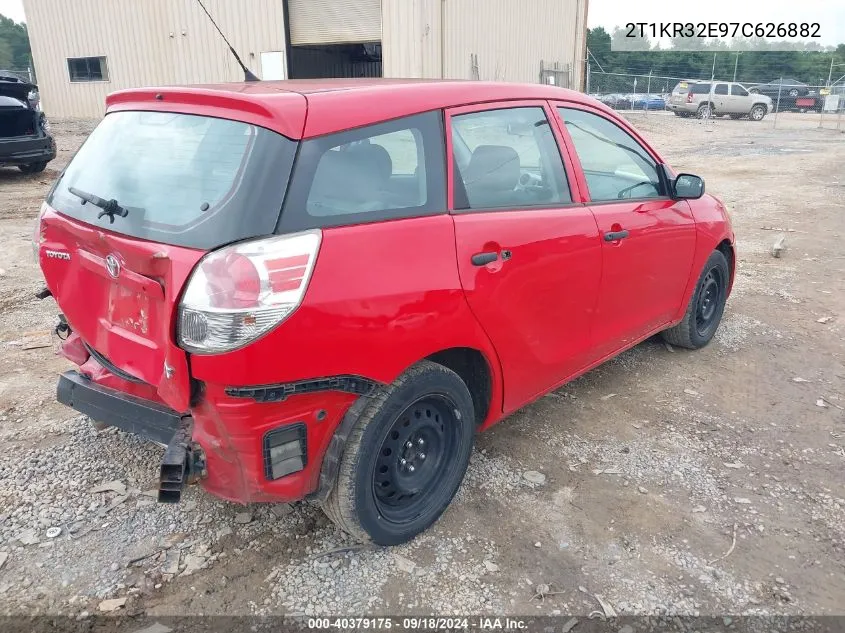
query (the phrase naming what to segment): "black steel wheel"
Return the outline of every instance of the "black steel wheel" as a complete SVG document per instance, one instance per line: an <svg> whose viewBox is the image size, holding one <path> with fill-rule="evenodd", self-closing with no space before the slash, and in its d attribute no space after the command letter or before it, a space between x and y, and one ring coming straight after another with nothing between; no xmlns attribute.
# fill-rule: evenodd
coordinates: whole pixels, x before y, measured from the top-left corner
<svg viewBox="0 0 845 633"><path fill-rule="evenodd" d="M720 317L720 306L724 306L724 297L726 290L726 283L722 276L722 272L718 266L714 266L707 271L705 277L701 280L697 294L695 313L695 325L697 334L703 338L712 336L711 328L714 331Z"/></svg>
<svg viewBox="0 0 845 633"><path fill-rule="evenodd" d="M694 349L698 349L708 344L715 334L721 320L726 303L730 279L730 267L724 254L717 250L712 252L703 268L682 320L677 325L662 332L663 338L672 345Z"/></svg>
<svg viewBox="0 0 845 633"><path fill-rule="evenodd" d="M350 424L351 430L342 454L336 482L322 506L327 515L341 528L363 541L372 541L381 545L393 545L408 541L434 523L448 506L461 484L469 462L476 426L473 402L467 386L456 373L441 365L424 360L412 367L373 397L360 399L352 408L343 424Z"/></svg>
<svg viewBox="0 0 845 633"><path fill-rule="evenodd" d="M460 443L460 426L456 417L457 406L449 397L438 395L425 397L413 403L399 415L385 436L378 454L373 479L373 491L376 506L385 520L400 523L425 513L433 498L432 492L442 488L443 480L449 477L449 464L454 458Z"/></svg>

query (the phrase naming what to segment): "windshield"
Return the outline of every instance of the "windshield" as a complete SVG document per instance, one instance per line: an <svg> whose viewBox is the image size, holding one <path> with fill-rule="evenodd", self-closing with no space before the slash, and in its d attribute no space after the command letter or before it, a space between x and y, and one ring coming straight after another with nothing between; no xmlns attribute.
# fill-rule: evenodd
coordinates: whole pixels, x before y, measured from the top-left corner
<svg viewBox="0 0 845 633"><path fill-rule="evenodd" d="M193 115L158 112L119 112L107 115L86 141L65 171L48 199L48 203L59 212L84 222L142 239L195 248L210 249L236 240L273 233L278 219L297 143L268 130L241 122ZM97 218L102 208L85 202L78 194L80 190L105 201L113 200L128 213Z"/></svg>

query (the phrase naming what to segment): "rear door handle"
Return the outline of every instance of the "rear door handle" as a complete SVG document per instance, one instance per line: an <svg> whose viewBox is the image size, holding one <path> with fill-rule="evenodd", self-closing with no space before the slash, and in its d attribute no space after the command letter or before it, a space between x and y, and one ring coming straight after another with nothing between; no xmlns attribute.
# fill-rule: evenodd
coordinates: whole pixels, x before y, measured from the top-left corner
<svg viewBox="0 0 845 633"><path fill-rule="evenodd" d="M497 260L498 258L498 252L482 252L474 254L471 258L471 261L474 266L484 266Z"/></svg>
<svg viewBox="0 0 845 633"><path fill-rule="evenodd" d="M629 236L629 230L620 230L622 231L606 232L604 235L604 240L607 242L617 241L625 238Z"/></svg>

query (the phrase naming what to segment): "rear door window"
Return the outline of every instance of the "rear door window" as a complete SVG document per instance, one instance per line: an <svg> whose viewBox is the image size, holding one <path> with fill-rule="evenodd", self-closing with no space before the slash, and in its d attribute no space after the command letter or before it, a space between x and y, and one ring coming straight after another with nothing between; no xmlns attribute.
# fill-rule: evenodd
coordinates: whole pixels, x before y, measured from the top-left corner
<svg viewBox="0 0 845 633"><path fill-rule="evenodd" d="M295 167L290 189L280 221L280 231L290 231L446 213L444 148L441 112L430 112L375 125L303 141Z"/></svg>
<svg viewBox="0 0 845 633"><path fill-rule="evenodd" d="M269 130L237 121L177 113L128 111L108 114L92 133L63 173L47 201L60 213L93 225L140 239L194 248L209 249L244 238L272 234L278 220L296 148L295 142ZM85 202L72 190L115 201L129 211L125 217L97 217L103 209Z"/></svg>
<svg viewBox="0 0 845 633"><path fill-rule="evenodd" d="M453 116L451 122L454 158L456 166L455 208L462 209L522 208L552 206L572 202L560 151L542 107L518 107L475 112Z"/></svg>

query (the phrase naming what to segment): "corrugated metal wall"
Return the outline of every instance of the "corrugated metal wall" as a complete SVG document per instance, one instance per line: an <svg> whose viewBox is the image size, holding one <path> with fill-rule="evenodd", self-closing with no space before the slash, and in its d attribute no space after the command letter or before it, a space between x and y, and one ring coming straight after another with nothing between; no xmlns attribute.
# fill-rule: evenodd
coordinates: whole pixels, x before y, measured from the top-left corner
<svg viewBox="0 0 845 633"><path fill-rule="evenodd" d="M382 49L383 71L385 77L431 78L441 78L441 0L382 0Z"/></svg>
<svg viewBox="0 0 845 633"><path fill-rule="evenodd" d="M571 68L570 87L581 87L587 0L289 0L293 44L331 42L382 41L383 71L385 77L450 78L539 82L541 63L547 68ZM239 81L243 76L224 43L194 0L24 0L35 65L45 109L50 116L96 117L102 114L105 95L115 90L134 86ZM252 72L261 77L261 52L285 51L282 0L205 0L208 8ZM110 80L101 82L69 82L66 58L106 56Z"/></svg>
<svg viewBox="0 0 845 633"><path fill-rule="evenodd" d="M292 45L364 42L372 42L380 40L382 27L380 0L289 0L291 31L291 41Z"/></svg>
<svg viewBox="0 0 845 633"><path fill-rule="evenodd" d="M36 70L45 111L51 116L95 117L102 115L105 95L115 90L146 85L240 81L243 75L227 48L195 0L23 0ZM206 6L249 68L260 76L260 52L285 50L281 0L205 0ZM67 57L90 57L107 56L109 82L69 82Z"/></svg>
<svg viewBox="0 0 845 633"><path fill-rule="evenodd" d="M383 62L385 77L441 77L538 83L542 63L547 67L571 68L570 87L580 87L582 72L587 0L383 0ZM441 32L444 64L441 76Z"/></svg>

